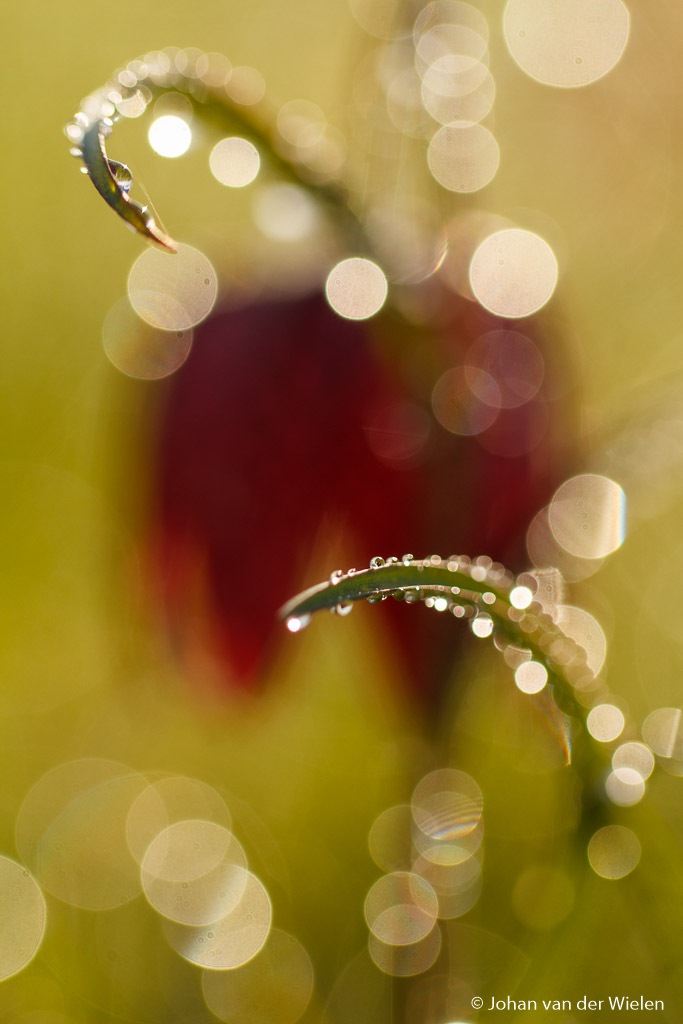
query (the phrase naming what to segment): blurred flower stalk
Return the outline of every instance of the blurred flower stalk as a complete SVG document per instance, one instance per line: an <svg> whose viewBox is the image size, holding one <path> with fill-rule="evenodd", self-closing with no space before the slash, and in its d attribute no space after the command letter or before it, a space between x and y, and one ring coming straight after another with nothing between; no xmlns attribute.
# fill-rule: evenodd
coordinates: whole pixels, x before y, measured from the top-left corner
<svg viewBox="0 0 683 1024"><path fill-rule="evenodd" d="M681 710L662 706L638 724L605 682L606 638L596 617L567 599L567 586L593 575L624 541L626 496L619 483L582 465L576 442L576 384L558 310L559 258L547 238L480 205L480 196L505 167L491 121L496 89L489 51L489 25L480 8L457 0L397 5L353 1L363 30L381 41L364 60L354 83L359 122L348 141L311 101L269 104L261 75L216 53L170 47L129 62L85 101L65 130L72 151L104 200L150 245L130 270L127 297L109 312L102 332L108 357L127 377L159 382L148 462L147 562L151 587L184 672L197 686L237 706L258 706L274 668L301 642L297 635L321 608L345 617L355 603L382 603L368 618L367 653L389 664L395 702L414 726L415 763L405 765L410 796L377 815L368 838L376 876L363 898L366 949L349 965L314 963L305 915L292 914L286 930L272 925L283 876L250 809L179 773L143 773L97 758L61 764L41 777L24 800L17 824L18 861L0 858L0 876L17 891L12 925L24 931L0 959L3 976L17 974L37 955L46 931L46 892L64 907L124 916L142 892L162 926L165 957L179 957L201 970L201 985L178 983L179 1003L145 1008L155 1018L292 1023L299 1019L345 1024L359 1017L413 1024L476 1020L492 998L539 995L553 969L544 950L551 935L554 958L572 955L576 922L590 907L595 885L621 880L641 908L650 898L638 881L642 839L632 821L658 762L673 776L683 774ZM265 176L253 224L283 264L272 280L256 267L232 288L219 283L220 252L208 254L173 238L150 205L137 202L131 169L108 156L117 123L151 112L150 146L169 160L191 151L196 118L214 135L209 170L227 189L245 190ZM501 31L514 62L539 88L574 89L589 86L615 68L628 44L629 14L621 0L560 4L507 0ZM507 782L483 754L477 703L493 672L470 637L492 641L506 665L500 719L520 731L519 756L556 782L538 795L536 839L492 836L483 862L484 815L507 797ZM495 906L495 872L505 856L519 869L505 911ZM142 981L111 1008L119 1019L139 1019ZM334 928L362 911L339 891ZM652 911L654 944L666 948L674 931ZM335 652L343 663L346 623L339 623ZM292 599L294 591L314 583L323 570L330 578Z"/></svg>

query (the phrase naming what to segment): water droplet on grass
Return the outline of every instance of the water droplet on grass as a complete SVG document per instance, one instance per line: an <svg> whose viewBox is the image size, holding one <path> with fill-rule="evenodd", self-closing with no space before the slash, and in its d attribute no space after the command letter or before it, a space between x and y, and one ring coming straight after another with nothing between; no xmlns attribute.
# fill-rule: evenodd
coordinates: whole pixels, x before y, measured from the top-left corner
<svg viewBox="0 0 683 1024"><path fill-rule="evenodd" d="M311 620L311 615L302 615L300 616L292 616L288 617L285 624L288 630L293 633L297 633L306 628Z"/></svg>

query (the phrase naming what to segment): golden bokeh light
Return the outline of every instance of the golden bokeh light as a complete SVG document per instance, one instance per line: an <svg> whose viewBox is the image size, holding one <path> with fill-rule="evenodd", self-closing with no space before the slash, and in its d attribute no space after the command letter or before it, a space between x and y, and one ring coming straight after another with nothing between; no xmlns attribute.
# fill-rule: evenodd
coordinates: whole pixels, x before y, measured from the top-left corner
<svg viewBox="0 0 683 1024"><path fill-rule="evenodd" d="M272 906L270 896L261 881L252 872L247 872L243 893L235 908L211 925L204 927L191 927L164 918L164 933L169 944L184 959L207 969L222 971L238 968L252 960L262 950L270 932L272 920Z"/></svg>
<svg viewBox="0 0 683 1024"><path fill-rule="evenodd" d="M1 854L0 859L0 982L16 974L27 966L37 954L45 933L47 918L45 899L36 881L22 865Z"/></svg>
<svg viewBox="0 0 683 1024"><path fill-rule="evenodd" d="M400 4L399 0L383 0L379 3L374 0L349 0L349 6L352 14L360 27L370 35L382 39L389 40L402 32L399 20Z"/></svg>
<svg viewBox="0 0 683 1024"><path fill-rule="evenodd" d="M663 707L655 710L648 715L643 724L642 731L643 739L657 756L674 761L683 761L683 712L680 708L672 707Z"/></svg>
<svg viewBox="0 0 683 1024"><path fill-rule="evenodd" d="M481 862L473 855L454 862L440 856L447 851L437 847L432 847L414 861L413 870L430 883L437 896L438 902L437 917L441 920L452 920L469 912L476 903L480 895L482 886Z"/></svg>
<svg viewBox="0 0 683 1024"><path fill-rule="evenodd" d="M110 310L105 317L102 329L102 336L104 351L114 367L126 376L141 380L159 380L172 374L186 361L192 347L193 333L191 329L175 331L163 331L142 321L133 310L128 299L120 299Z"/></svg>
<svg viewBox="0 0 683 1024"><path fill-rule="evenodd" d="M605 781L605 791L608 797L615 805L625 807L633 806L641 800L645 793L645 783L642 777L636 770L626 767L619 767L610 772Z"/></svg>
<svg viewBox="0 0 683 1024"><path fill-rule="evenodd" d="M512 56L523 71L537 82L562 88L574 88L589 85L606 75L619 61L625 49L629 33L629 12L621 0L508 0L504 14L505 40Z"/></svg>
<svg viewBox="0 0 683 1024"><path fill-rule="evenodd" d="M204 820L214 822L229 833L231 829L231 815L225 802L216 790L203 781L180 775L167 775L151 781L131 804L126 823L127 840L132 854L138 864L142 864L146 852L155 837L168 826L177 822L189 820Z"/></svg>
<svg viewBox="0 0 683 1024"><path fill-rule="evenodd" d="M234 67L229 77L225 83L225 90L229 97L239 104L248 107L255 106L260 103L266 93L266 85L264 77L258 69L247 65Z"/></svg>
<svg viewBox="0 0 683 1024"><path fill-rule="evenodd" d="M152 249L147 249L134 263L128 278L128 294L131 304L139 316L153 327L168 331L186 331L206 319L215 304L218 290L218 281L215 269L203 253L189 245L181 244L174 256Z"/></svg>
<svg viewBox="0 0 683 1024"><path fill-rule="evenodd" d="M388 873L409 870L412 864L413 856L411 832L412 832L412 808L407 803L386 808L375 820L368 834L368 846L373 860L380 869Z"/></svg>
<svg viewBox="0 0 683 1024"><path fill-rule="evenodd" d="M416 873L401 871L384 875L374 883L367 895L364 908L367 925L373 935L383 944L395 946L411 945L426 937L434 927L438 912L438 899L432 887L426 880Z"/></svg>
<svg viewBox="0 0 683 1024"><path fill-rule="evenodd" d="M168 114L156 118L149 127L148 137L150 145L158 155L168 158L176 158L185 154L190 148L192 141L192 131L190 126L184 119L173 114Z"/></svg>
<svg viewBox="0 0 683 1024"><path fill-rule="evenodd" d="M427 162L432 175L441 186L451 191L462 193L471 193L481 190L492 181L498 169L500 161L500 150L495 138L490 130L481 124L464 121L459 121L440 127L430 141L427 153Z"/></svg>
<svg viewBox="0 0 683 1024"><path fill-rule="evenodd" d="M276 241L291 243L306 240L317 230L321 222L321 216L317 206L302 187L286 183L273 183L261 189L254 200L254 217L256 225L265 236Z"/></svg>
<svg viewBox="0 0 683 1024"><path fill-rule="evenodd" d="M527 694L534 694L538 693L546 686L548 679L548 672L544 665L536 661L530 660L522 663L515 669L514 676L515 684L520 691Z"/></svg>
<svg viewBox="0 0 683 1024"><path fill-rule="evenodd" d="M425 109L433 119L443 125L459 122L477 123L490 113L495 99L495 82L488 68L483 63L461 70L444 69L438 62L429 66L422 76L421 89L421 99Z"/></svg>
<svg viewBox="0 0 683 1024"><path fill-rule="evenodd" d="M374 933L370 934L368 941L368 950L373 961L380 971L392 977L413 977L429 970L435 963L441 951L442 937L440 928L436 925L425 937L414 943L399 946L382 942Z"/></svg>
<svg viewBox="0 0 683 1024"><path fill-rule="evenodd" d="M640 842L633 831L623 826L609 825L603 827L593 834L588 845L588 857L590 865L597 874L606 879L621 879L634 870L639 862L641 854Z"/></svg>
<svg viewBox="0 0 683 1024"><path fill-rule="evenodd" d="M327 278L325 289L328 302L334 311L344 318L354 320L363 320L374 316L382 307L387 297L388 285L385 274L375 262L365 258L352 257L339 262L330 272Z"/></svg>
<svg viewBox="0 0 683 1024"><path fill-rule="evenodd" d="M272 929L265 945L258 955L236 970L224 971L206 970L202 977L202 989L207 1006L218 1019L230 1024L293 1024L304 1014L312 997L314 986L314 973L310 957L299 941L293 936L279 929Z"/></svg>
<svg viewBox="0 0 683 1024"><path fill-rule="evenodd" d="M413 791L411 803L415 824L421 833L433 840L449 842L456 841L476 830L481 821L483 812L483 796L479 787L471 776L455 769L439 769L423 777Z"/></svg>
<svg viewBox="0 0 683 1024"><path fill-rule="evenodd" d="M469 277L472 290L476 298L484 308L496 315L512 319L527 317L541 309L550 299L557 284L559 270L554 252L545 240L533 232L517 228L508 228L490 235L478 246L471 259Z"/></svg>
<svg viewBox="0 0 683 1024"><path fill-rule="evenodd" d="M564 482L555 493L549 507L548 516L549 525L557 542L572 555L585 559L604 558L622 545L626 534L626 496L619 484L602 475L589 473L578 475Z"/></svg>
<svg viewBox="0 0 683 1024"><path fill-rule="evenodd" d="M607 651L607 644L604 632L594 616L583 609L575 606L562 604L557 607L555 618L562 631L584 649L586 656L588 668L593 676L598 676L604 664Z"/></svg>
<svg viewBox="0 0 683 1024"><path fill-rule="evenodd" d="M587 717L587 727L590 734L597 741L607 743L616 739L623 731L625 724L625 718L623 712L613 704L598 704L591 709Z"/></svg>
<svg viewBox="0 0 683 1024"><path fill-rule="evenodd" d="M217 142L211 151L209 158L209 164L211 172L218 182L227 187L236 188L242 188L252 183L256 178L260 169L260 157L258 149L249 140L239 137L228 137Z"/></svg>
<svg viewBox="0 0 683 1024"><path fill-rule="evenodd" d="M247 858L241 846L230 832L215 823L202 820L184 820L169 825L155 837L145 852L141 867L141 878L145 896L158 913L171 920L182 924L196 926L211 924L223 918L236 907L243 896L248 881Z"/></svg>
<svg viewBox="0 0 683 1024"><path fill-rule="evenodd" d="M40 778L27 794L17 815L16 830L17 848L45 890L72 906L90 910L105 910L120 906L134 899L141 892L138 867L130 852L126 836L126 820L131 805L148 784L144 776L117 762L100 759L84 759L57 765Z"/></svg>
<svg viewBox="0 0 683 1024"><path fill-rule="evenodd" d="M528 554L532 564L540 569L552 565L560 571L567 582L576 582L588 578L599 570L604 560L600 558L583 558L569 553L565 547L560 544L551 528L549 518L549 507L546 506L535 515L528 527L526 542Z"/></svg>
<svg viewBox="0 0 683 1024"><path fill-rule="evenodd" d="M655 758L650 747L643 743L631 741L622 744L616 749L612 757L612 765L615 770L625 768L635 771L645 781L651 776L655 766Z"/></svg>

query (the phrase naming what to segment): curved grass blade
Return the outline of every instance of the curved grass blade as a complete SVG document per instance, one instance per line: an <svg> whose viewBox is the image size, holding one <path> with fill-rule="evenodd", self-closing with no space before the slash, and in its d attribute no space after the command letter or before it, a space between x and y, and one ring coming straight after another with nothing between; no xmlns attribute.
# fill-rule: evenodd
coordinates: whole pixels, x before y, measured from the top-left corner
<svg viewBox="0 0 683 1024"><path fill-rule="evenodd" d="M516 579L501 566L486 558L471 560L462 556L445 559L434 556L421 561L405 555L403 559L373 559L368 569L333 573L330 579L301 593L286 604L279 613L291 632L297 632L306 626L314 613L326 609L342 615L350 611L356 601L376 603L390 597L410 603L422 602L434 610L467 620L473 633L480 637L490 636L511 666L531 659L545 666L557 705L565 712L583 718L586 713L575 697L574 688L593 678L584 648L560 629L543 601L534 574L526 573Z"/></svg>
<svg viewBox="0 0 683 1024"><path fill-rule="evenodd" d="M64 130L72 145L71 154L82 159L89 175L98 192L125 222L148 242L170 252L176 251L176 244L143 206L128 197L133 176L126 166L107 159L105 144L116 120L143 113L152 101L164 93L180 93L191 100L196 113L222 131L238 132L254 142L277 172L301 186L332 212L347 234L352 247L364 249L371 248L359 219L350 207L348 190L335 177L324 172L301 151L288 147L278 134L275 110L269 112L262 101L256 103L228 90L229 80L219 82L207 72L203 77L198 71L200 56L172 48L168 51L155 51L131 62L115 72L105 85L84 99L80 109ZM204 63L209 67L209 57L203 53Z"/></svg>
<svg viewBox="0 0 683 1024"><path fill-rule="evenodd" d="M170 253L177 253L177 246L173 239L159 226L146 207L132 200L129 195L133 180L132 172L126 165L108 159L105 146L105 139L111 130L111 122L104 119L97 120L84 131L81 148L81 157L92 183L111 208L125 221L130 228L140 234L150 243Z"/></svg>

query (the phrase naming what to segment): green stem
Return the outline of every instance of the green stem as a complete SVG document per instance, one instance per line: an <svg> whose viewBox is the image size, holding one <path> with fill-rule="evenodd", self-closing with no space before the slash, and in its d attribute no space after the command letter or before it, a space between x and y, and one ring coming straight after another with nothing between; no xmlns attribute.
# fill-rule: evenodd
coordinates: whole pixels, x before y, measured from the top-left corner
<svg viewBox="0 0 683 1024"><path fill-rule="evenodd" d="M200 76L168 67L169 57L161 52L130 63L127 68L114 73L108 83L84 100L81 109L66 127L66 133L73 145L72 153L82 159L90 177L99 193L127 224L149 242L171 252L176 249L173 240L155 224L146 209L128 198L133 178L127 167L108 160L104 143L111 133L114 121L135 97L140 97L145 106L164 93L176 92L188 95L204 118L221 130L238 131L255 142L279 174L303 188L330 212L344 233L350 251L371 252L372 246L359 217L353 210L348 190L340 180L323 178L318 170L301 155L284 152L285 141L277 130L276 110L264 100L254 104L241 103L227 91L230 79L220 86Z"/></svg>

